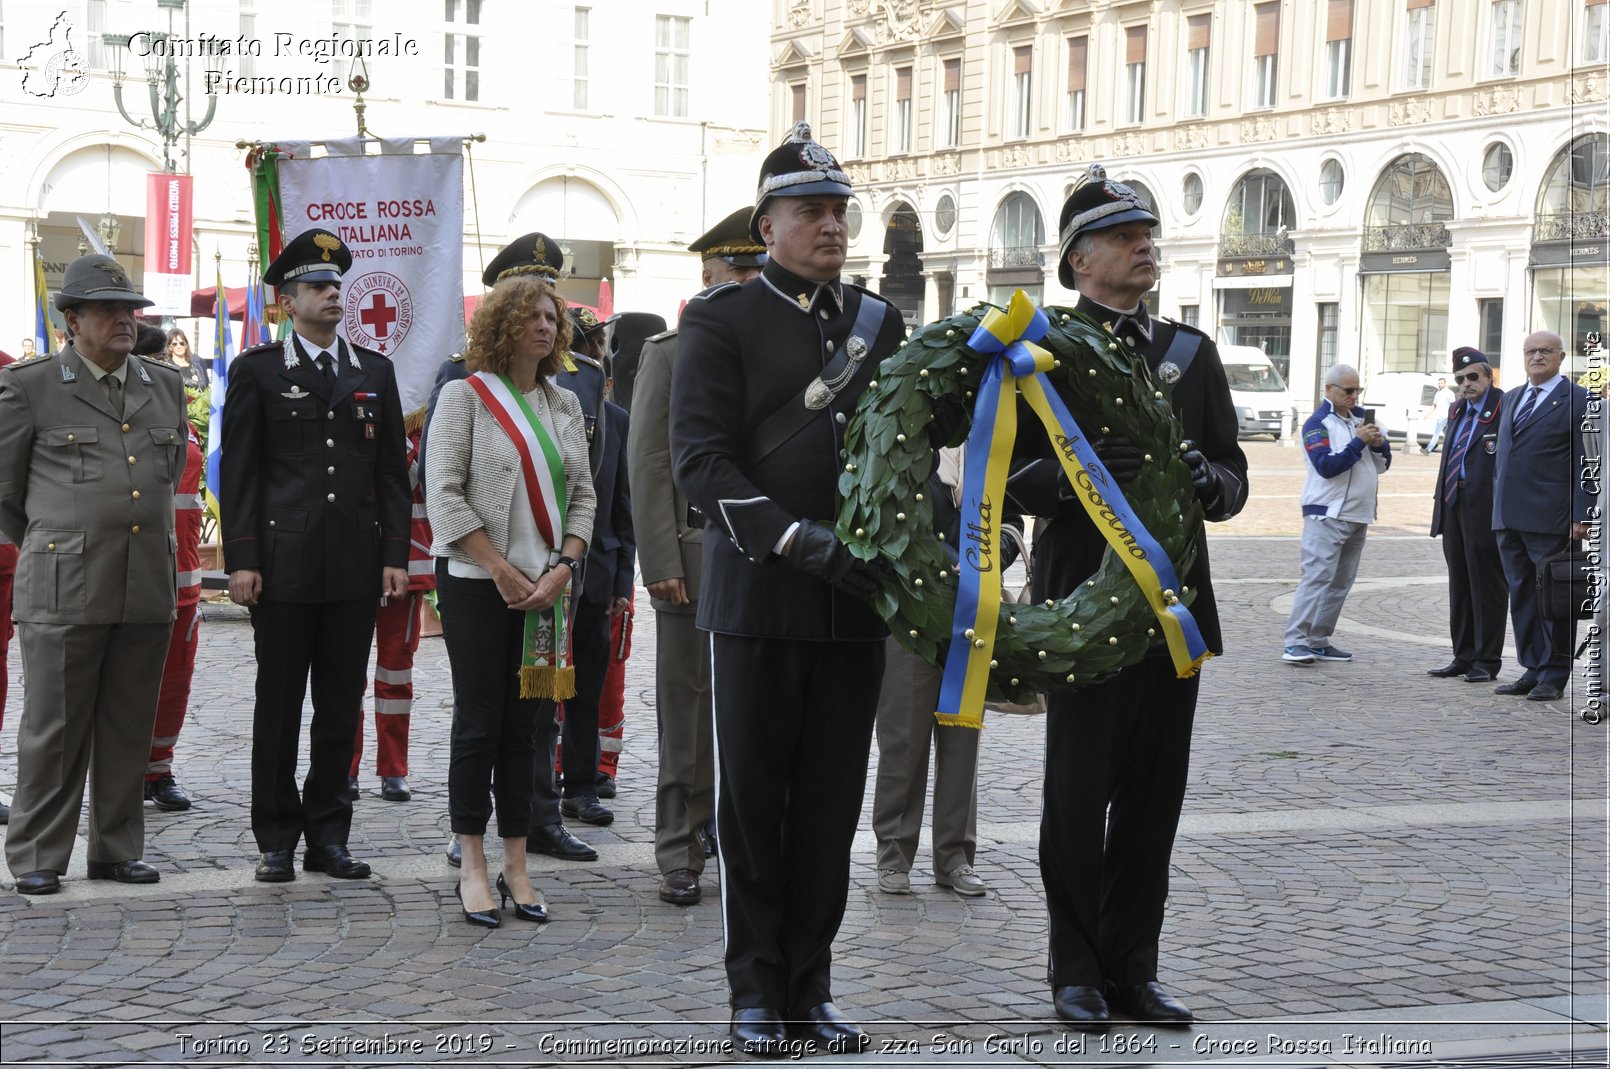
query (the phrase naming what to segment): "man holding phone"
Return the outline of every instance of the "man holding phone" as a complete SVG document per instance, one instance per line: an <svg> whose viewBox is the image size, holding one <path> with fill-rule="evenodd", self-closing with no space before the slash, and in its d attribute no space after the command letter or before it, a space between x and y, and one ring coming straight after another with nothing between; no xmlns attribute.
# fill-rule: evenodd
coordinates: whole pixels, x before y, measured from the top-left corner
<svg viewBox="0 0 1610 1069"><path fill-rule="evenodd" d="M1331 645L1332 633L1355 578L1369 523L1375 518L1379 475L1391 465L1391 451L1385 436L1375 423L1373 413L1355 407L1361 384L1355 367L1338 363L1325 376L1325 399L1304 425L1302 439L1309 466L1301 501L1304 523L1301 554L1301 574L1285 636L1282 660L1296 664L1352 660L1352 654Z"/></svg>

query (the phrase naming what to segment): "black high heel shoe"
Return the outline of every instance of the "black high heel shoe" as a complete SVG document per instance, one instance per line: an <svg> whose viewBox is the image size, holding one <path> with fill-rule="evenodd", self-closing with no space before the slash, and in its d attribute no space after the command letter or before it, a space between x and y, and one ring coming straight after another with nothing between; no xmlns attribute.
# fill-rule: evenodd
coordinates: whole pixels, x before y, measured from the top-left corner
<svg viewBox="0 0 1610 1069"><path fill-rule="evenodd" d="M536 922L547 922L549 918L544 903L524 904L516 901L514 903L514 916L522 920ZM506 907L513 894L501 872L496 881L496 887L501 897L502 906Z"/></svg>
<svg viewBox="0 0 1610 1069"><path fill-rule="evenodd" d="M464 907L463 915L466 922L472 925L497 929L501 923L501 915L497 908L484 911L471 911ZM455 883L455 896L460 902L462 907L463 898L461 885Z"/></svg>

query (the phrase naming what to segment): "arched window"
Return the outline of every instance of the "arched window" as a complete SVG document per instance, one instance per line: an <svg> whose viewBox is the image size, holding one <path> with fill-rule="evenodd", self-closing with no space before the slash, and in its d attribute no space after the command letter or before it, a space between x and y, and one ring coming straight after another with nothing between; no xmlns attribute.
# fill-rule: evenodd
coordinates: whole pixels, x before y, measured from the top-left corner
<svg viewBox="0 0 1610 1069"><path fill-rule="evenodd" d="M1265 168L1248 172L1235 184L1227 203L1220 234L1220 255L1226 257L1287 255L1293 251L1293 243L1285 234L1296 225L1294 203L1286 183L1275 173Z"/></svg>
<svg viewBox="0 0 1610 1069"><path fill-rule="evenodd" d="M1367 208L1364 247L1365 252L1445 248L1451 246L1451 237L1445 223L1455 217L1452 195L1445 176L1432 160L1420 154L1406 154L1395 159L1382 173L1370 195Z"/></svg>
<svg viewBox="0 0 1610 1069"><path fill-rule="evenodd" d="M992 230L989 266L993 268L1037 268L1043 265L1043 256L1040 247L1045 241L1043 220L1035 202L1028 194L1019 191L1011 193L1002 201L996 213Z"/></svg>
<svg viewBox="0 0 1610 1069"><path fill-rule="evenodd" d="M1533 240L1537 242L1602 237L1610 232L1610 136L1602 133L1579 137L1556 155L1539 195Z"/></svg>

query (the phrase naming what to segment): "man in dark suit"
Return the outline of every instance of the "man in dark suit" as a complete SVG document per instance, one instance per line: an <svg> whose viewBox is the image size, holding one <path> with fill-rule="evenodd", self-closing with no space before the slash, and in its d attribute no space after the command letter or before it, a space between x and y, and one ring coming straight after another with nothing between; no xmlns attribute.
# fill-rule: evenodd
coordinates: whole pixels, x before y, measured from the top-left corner
<svg viewBox="0 0 1610 1069"><path fill-rule="evenodd" d="M348 852L352 807L348 779L380 596L406 597L411 501L406 460L406 436L394 368L388 358L339 338L341 276L351 265L351 253L335 234L315 228L295 237L263 274L294 327L285 341L249 349L231 364L222 431L221 510L230 599L251 609L258 668L252 754L252 828L262 855L255 878L266 883L293 880L295 845L304 840L303 869L343 878L367 878L371 868ZM313 704L308 775L299 794L295 778L305 694L311 677Z"/></svg>
<svg viewBox="0 0 1610 1069"><path fill-rule="evenodd" d="M676 482L707 519L703 581L696 624L711 635L725 958L735 1044L752 1054L785 1054L790 1020L799 1039L839 1049L861 1049L866 1037L831 1001L831 949L848 895L850 850L862 803L887 630L866 601L879 589L879 572L853 557L833 533L845 425L881 361L894 352L905 334L899 310L876 295L840 280L847 244L848 176L802 122L785 142L763 164L749 235L767 246L770 258L758 279L711 288L688 302L682 316L669 422ZM832 398L820 408L805 407L806 390L815 385Z"/></svg>
<svg viewBox="0 0 1610 1069"><path fill-rule="evenodd" d="M1107 683L1048 696L1044 799L1039 851L1049 913L1050 977L1056 1014L1087 1031L1109 1028L1113 1007L1141 1021L1180 1026L1193 1020L1190 1011L1157 983L1159 943L1168 886L1170 852L1184 797L1199 676L1179 680L1160 638L1146 659ZM1215 344L1195 329L1151 317L1142 298L1156 283L1157 269L1151 231L1159 222L1145 201L1094 164L1088 180L1072 193L1061 211L1059 280L1080 293L1077 310L1105 326L1160 384L1171 385L1171 402L1191 447L1183 454L1207 520L1222 521L1239 513L1247 497L1247 462L1237 442L1238 423ZM1063 598L1095 572L1107 547L1052 459L1018 468L1008 487L1015 506L1048 522L1035 542L1034 598ZM1190 608L1210 651L1223 652L1205 539L1198 540L1195 562L1183 581L1198 594ZM1096 450L1120 487L1133 480L1144 460L1138 446L1110 436L1096 442ZM1035 420L1027 437L1036 456L1050 457L1051 446Z"/></svg>
<svg viewBox="0 0 1610 1069"><path fill-rule="evenodd" d="M677 905L694 905L702 899L700 879L707 858L701 832L714 811L709 640L695 625L701 586L704 518L673 483L670 451L671 389L678 360L678 331L673 329L649 338L642 346L629 446L634 522L643 579L656 615L656 712L659 735L655 822L655 858L662 876L659 899ZM750 207L730 213L688 247L700 255L703 288L755 278L767 260L765 245L748 234Z"/></svg>
<svg viewBox="0 0 1610 1069"><path fill-rule="evenodd" d="M143 781L176 602L174 493L185 465L186 420L183 388L176 368L135 355L136 309L153 304L135 291L124 269L111 256L90 254L69 264L55 301L72 333L71 345L58 354L12 365L0 372L0 531L20 549L13 596L27 687L17 737L17 782L5 851L20 894L55 894L72 855L87 779L89 787L88 878L126 883L157 883L159 871L144 862Z"/></svg>
<svg viewBox="0 0 1610 1069"><path fill-rule="evenodd" d="M630 422L625 410L606 400L603 413L607 423L601 467L594 480L598 504L584 565L581 589L575 598L570 622L576 678L576 695L564 703L562 734L564 779L561 813L591 825L607 826L614 816L598 797L599 707L612 652L611 623L632 605L635 549L625 447Z"/></svg>
<svg viewBox="0 0 1610 1069"><path fill-rule="evenodd" d="M1525 671L1516 681L1496 687L1494 693L1523 696L1536 702L1559 700L1568 678L1576 621L1547 622L1542 618L1535 587L1539 565L1587 536L1591 499L1582 482L1585 454L1582 423L1591 395L1559 373L1565 353L1561 336L1546 330L1528 335L1522 347L1528 385L1510 392L1498 435L1492 518L1507 582L1519 660Z"/></svg>
<svg viewBox="0 0 1610 1069"><path fill-rule="evenodd" d="M1464 677L1466 682L1488 682L1499 673L1509 595L1496 535L1492 528L1493 486L1499 429L1506 397L1493 383L1491 368L1483 352L1467 346L1453 350L1454 381L1458 396L1449 415L1446 442L1434 494L1431 537L1442 536L1442 546L1449 573L1450 628L1454 658L1447 666L1427 671L1432 677Z"/></svg>
<svg viewBox="0 0 1610 1069"><path fill-rule="evenodd" d="M555 716L538 716L536 745L539 756L533 793L532 821L527 840L528 850L565 860L596 861L597 851L571 833L562 822L560 793L555 784L554 769L559 727ZM503 278L532 274L556 284L563 266L563 252L557 241L540 232L531 232L516 239L503 248L485 268L481 279L488 290ZM601 364L589 360L579 361L570 353L570 364L555 377L556 384L577 394L587 428L591 469L596 476L600 467L605 436L597 433L604 397L604 377ZM427 411L427 428L444 384L469 377L461 352L442 362L435 379ZM461 859L458 837L452 836L445 854L450 865L459 866ZM428 433L420 439L419 460L422 485L427 461ZM438 576L446 569L445 559L437 560Z"/></svg>

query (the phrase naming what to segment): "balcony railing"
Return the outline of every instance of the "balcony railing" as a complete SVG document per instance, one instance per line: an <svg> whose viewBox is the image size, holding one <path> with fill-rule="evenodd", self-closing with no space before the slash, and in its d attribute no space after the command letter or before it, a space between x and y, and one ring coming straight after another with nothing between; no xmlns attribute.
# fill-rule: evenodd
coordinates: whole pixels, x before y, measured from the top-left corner
<svg viewBox="0 0 1610 1069"><path fill-rule="evenodd" d="M1443 223L1423 223L1368 227L1364 228L1364 251L1372 252L1425 250L1451 247L1451 234Z"/></svg>
<svg viewBox="0 0 1610 1069"><path fill-rule="evenodd" d="M1294 243L1290 238L1278 233L1270 234L1241 234L1221 233L1219 237L1219 256L1226 258L1291 256L1294 252Z"/></svg>
<svg viewBox="0 0 1610 1069"><path fill-rule="evenodd" d="M988 250L988 267L992 269L1017 269L1040 268L1044 266L1044 254L1038 246L1022 246L1020 247L993 247Z"/></svg>
<svg viewBox="0 0 1610 1069"><path fill-rule="evenodd" d="M1587 212L1539 213L1535 216L1533 242L1603 238L1610 235L1610 212Z"/></svg>

